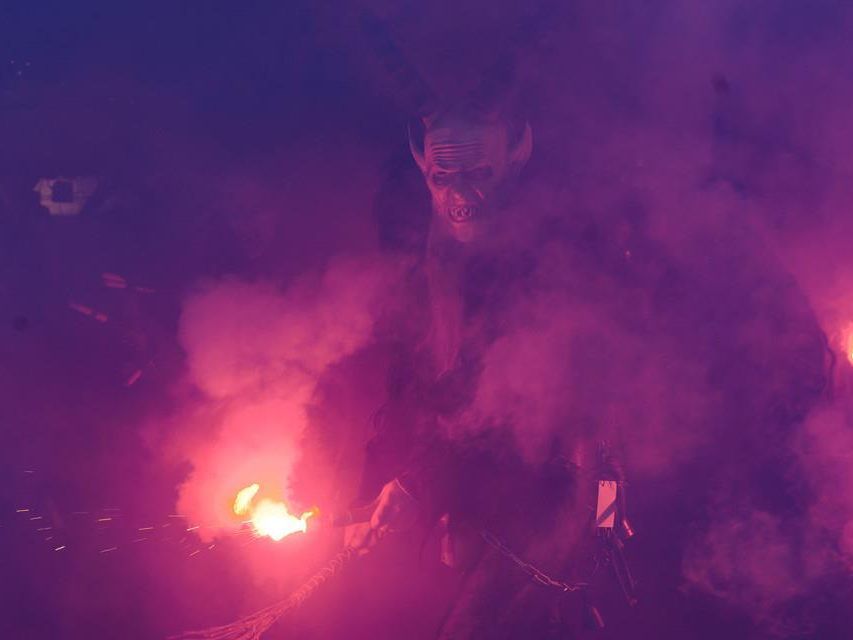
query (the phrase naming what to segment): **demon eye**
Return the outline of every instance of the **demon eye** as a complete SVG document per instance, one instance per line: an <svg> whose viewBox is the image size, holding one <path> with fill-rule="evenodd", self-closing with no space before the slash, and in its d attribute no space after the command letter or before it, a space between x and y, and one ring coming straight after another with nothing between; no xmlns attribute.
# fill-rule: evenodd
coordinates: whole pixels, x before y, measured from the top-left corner
<svg viewBox="0 0 853 640"><path fill-rule="evenodd" d="M447 186L450 182L450 173L442 171L438 171L433 174L432 178L432 182L437 186Z"/></svg>
<svg viewBox="0 0 853 640"><path fill-rule="evenodd" d="M488 166L479 167L470 171L468 174L469 178L474 181L482 181L487 180L492 177L493 173L492 168Z"/></svg>

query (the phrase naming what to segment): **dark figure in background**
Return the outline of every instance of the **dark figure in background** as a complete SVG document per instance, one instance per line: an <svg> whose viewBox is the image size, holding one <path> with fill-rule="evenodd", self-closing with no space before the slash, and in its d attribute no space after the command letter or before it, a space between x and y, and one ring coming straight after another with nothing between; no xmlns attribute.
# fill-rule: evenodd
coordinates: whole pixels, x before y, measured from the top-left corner
<svg viewBox="0 0 853 640"><path fill-rule="evenodd" d="M417 521L441 535L441 560L465 576L437 635L442 638L576 637L601 621L583 589L605 544L596 537L596 480L621 480L621 465L603 448L597 424L580 428L565 415L549 418L540 453L531 458L518 441L525 428L505 416L486 418L473 412L488 352L508 333L532 295L553 286L559 298L565 298L564 282L543 276L542 247L548 243L554 220L565 216L565 208L535 201L535 195L554 187L521 175L533 152L533 129L518 108L512 56L502 57L468 96L448 102L437 98L404 59L379 25L368 19L364 27L379 43L377 49L417 116L409 126L409 149L428 190L432 209L428 219L407 226L402 220L418 200L407 183L396 202L392 190L380 194L381 231L418 257L408 279L403 311L382 339L392 344L386 401L374 418L375 433L367 447L359 497L370 520L348 528L347 544L366 551L388 532L409 529ZM405 184L405 171L398 169L395 176ZM542 571L537 583L529 571ZM571 386L569 378L554 383ZM533 566L519 567L521 558Z"/></svg>
<svg viewBox="0 0 853 640"><path fill-rule="evenodd" d="M536 176L518 177L532 150L532 130L523 120L466 106L425 118L425 135L411 134L411 151L430 191L433 211L422 262L412 277L412 309L426 306L420 328L400 342L385 405L377 416L377 434L369 444L362 493L365 503L378 495L369 523L352 528L349 544L365 549L389 531L407 528L419 515L443 529L443 560L468 574L438 636L443 638L580 636L595 625L599 598L588 599L586 592L559 593L532 581L512 560L479 539L483 529L494 533L519 555L554 578L572 583L588 581L598 555L594 521L595 479L608 472L600 467L594 450L601 435L612 436L600 423L586 427L570 421L550 425L551 454L532 464L521 455L513 433L495 424L460 437L456 424L467 421L484 366L483 359L507 329L509 317L523 312L529 291L561 285L585 274L600 274L605 284L574 290L579 304L589 304L657 344L708 371L707 387L721 398L702 419L721 447L696 453L689 491L674 496L664 487L636 482L632 500L652 565L636 567L646 575L645 598L655 604L673 599L687 539L683 528L705 521L712 503L745 504L762 511L788 510L803 502L802 490L786 453L791 431L820 397L823 381L823 339L807 304L789 278L767 269L737 226L691 264L677 262L644 231L642 210L628 207L606 219L581 221L564 210L538 211ZM579 273L544 282L540 276L549 243ZM652 628L669 625L653 603L643 611ZM732 447L751 456L747 465L728 455ZM618 605L618 588L609 588L607 607ZM690 617L687 608L666 614L670 618ZM583 376L584 362L576 358L577 376ZM568 376L561 385L572 387L576 378ZM610 626L620 626L625 620L607 619ZM689 460L672 460L673 469Z"/></svg>
<svg viewBox="0 0 853 640"><path fill-rule="evenodd" d="M408 332L399 333L389 380L388 400L376 416L376 434L369 443L361 495L370 505L369 521L349 527L347 544L365 551L386 534L424 521L441 529L441 561L466 573L465 581L438 635L442 638L480 638L555 637L594 621L595 610L584 602L579 585L586 578L594 536L596 446L586 435L554 424L548 454L534 464L524 459L508 425L493 425L460 435L458 424L468 420L483 367L484 353L504 334L507 317L514 314L536 274L541 216L524 217L516 183L534 148L531 126L500 104L484 105L480 100L470 99L424 116L410 132L410 149L431 193L432 213L423 257L410 275L411 306L406 304ZM514 550L561 585L545 586L537 582L511 558Z"/></svg>
<svg viewBox="0 0 853 640"><path fill-rule="evenodd" d="M702 428L717 446L693 451L670 466L692 465L689 489L674 493L671 473L635 482L631 498L646 558L636 558L638 573L645 575L644 598L651 603L631 619L607 621L611 632L693 628L697 623L689 607L678 607L682 557L691 526L705 522L713 500L750 501L764 509L782 508L797 496L796 472L786 457L787 435L819 398L823 383L823 337L806 302L789 279L763 262L738 225L700 247L692 260L676 259L648 233L642 203L592 215L574 210L552 178L521 174L534 146L531 127L506 100L499 73L468 98L441 109L415 73L398 60L394 68L410 82L404 92L419 97L412 110L421 116L410 130L410 150L429 191L433 206L428 225L391 225L393 234L421 256L410 274L401 317L381 334L391 358L385 402L376 415L361 482L359 509L366 521L349 526L347 544L365 551L390 532L407 530L420 520L442 533L442 560L465 574L437 635L441 638L522 638L581 637L597 625L597 605L621 596L614 580L609 588L570 591L546 586L530 577L531 565L571 589L590 580L603 557L595 520L597 479L622 479L620 465L598 449L603 439L619 448L620 425L603 424L608 402L620 405L623 379L610 379L609 372L619 370L620 345L607 342L627 336L654 345L642 355L661 358L658 367L669 376L674 354L707 376L700 392L714 398L707 413L686 428ZM552 415L538 456L525 456L524 426L498 421L472 425L488 357L534 303L544 298L593 309L598 343L575 334L571 347L554 344L574 357L564 379L551 380L555 395L588 396L585 410ZM401 210L386 191L387 207L394 216ZM413 193L405 188L404 206L413 207ZM644 416L636 416L630 427L643 428ZM399 53L385 41L385 55ZM428 226L423 243L415 232ZM750 458L745 466L732 450ZM642 396L634 405L645 412ZM512 556L530 563L524 569Z"/></svg>

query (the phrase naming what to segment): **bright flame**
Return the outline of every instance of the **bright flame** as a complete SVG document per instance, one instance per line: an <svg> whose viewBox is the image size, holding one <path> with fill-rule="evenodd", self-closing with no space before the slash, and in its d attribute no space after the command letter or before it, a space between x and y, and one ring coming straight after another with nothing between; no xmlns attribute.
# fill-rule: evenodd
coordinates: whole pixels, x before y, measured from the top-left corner
<svg viewBox="0 0 853 640"><path fill-rule="evenodd" d="M847 358L851 365L853 365L853 326L849 327L845 337L844 348L845 354Z"/></svg>
<svg viewBox="0 0 853 640"><path fill-rule="evenodd" d="M238 515L248 515L250 522L257 536L266 536L277 542L290 534L307 531L307 519L316 514L316 510L305 512L300 517L290 514L285 503L264 498L255 503L254 500L260 489L260 485L256 483L242 489L237 493L233 507L234 513Z"/></svg>
<svg viewBox="0 0 853 640"><path fill-rule="evenodd" d="M289 513L285 503L265 499L260 501L253 511L251 521L257 535L265 535L276 541L280 540L288 535L299 532L305 532L307 528L307 520L314 512L306 512L299 518Z"/></svg>
<svg viewBox="0 0 853 640"><path fill-rule="evenodd" d="M839 332L835 334L833 340L851 365L853 365L853 322L848 322L841 328Z"/></svg>
<svg viewBox="0 0 853 640"><path fill-rule="evenodd" d="M260 488L259 484L255 483L244 488L238 492L233 507L234 514L241 515L246 514L251 506L251 503Z"/></svg>

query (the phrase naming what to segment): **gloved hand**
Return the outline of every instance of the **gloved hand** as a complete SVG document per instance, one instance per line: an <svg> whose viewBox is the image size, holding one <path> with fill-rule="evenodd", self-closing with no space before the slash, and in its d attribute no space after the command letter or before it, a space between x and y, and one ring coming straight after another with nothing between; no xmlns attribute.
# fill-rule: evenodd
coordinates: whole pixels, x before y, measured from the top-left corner
<svg viewBox="0 0 853 640"><path fill-rule="evenodd" d="M360 555L366 554L387 533L409 529L417 522L419 514L418 503L397 478L384 485L378 496L371 504L373 509L368 521L354 524L347 526L345 530L345 545L358 551Z"/></svg>

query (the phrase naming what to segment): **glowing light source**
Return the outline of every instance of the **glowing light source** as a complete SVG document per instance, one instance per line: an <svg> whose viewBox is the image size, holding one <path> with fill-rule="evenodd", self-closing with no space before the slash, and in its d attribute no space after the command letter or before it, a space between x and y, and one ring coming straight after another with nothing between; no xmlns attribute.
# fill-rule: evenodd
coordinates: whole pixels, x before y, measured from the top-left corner
<svg viewBox="0 0 853 640"><path fill-rule="evenodd" d="M285 503L265 498L255 501L261 485L255 483L242 489L237 493L233 507L234 513L238 515L247 515L249 522L258 536L266 536L277 542L290 534L307 531L307 520L317 512L314 508L298 517L290 513Z"/></svg>
<svg viewBox="0 0 853 640"><path fill-rule="evenodd" d="M245 515L249 510L252 501L260 489L260 484L255 483L240 490L237 494L233 507L234 513L238 515Z"/></svg>
<svg viewBox="0 0 853 640"><path fill-rule="evenodd" d="M844 353L847 358L849 363L853 366L853 323L848 325L843 333L842 346Z"/></svg>

